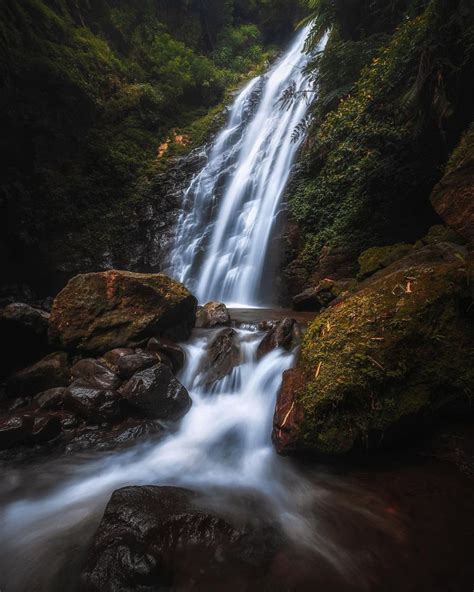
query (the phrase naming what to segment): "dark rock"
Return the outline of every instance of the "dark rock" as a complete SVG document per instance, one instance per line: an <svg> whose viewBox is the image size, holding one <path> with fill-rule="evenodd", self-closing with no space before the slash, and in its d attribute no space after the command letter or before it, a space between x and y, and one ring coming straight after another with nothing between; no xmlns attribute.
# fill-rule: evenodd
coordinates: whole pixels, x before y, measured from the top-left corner
<svg viewBox="0 0 474 592"><path fill-rule="evenodd" d="M98 423L117 420L121 416L120 401L120 396L115 392L109 390L91 387L88 382L77 380L69 386L64 397L64 409L78 415L90 423Z"/></svg>
<svg viewBox="0 0 474 592"><path fill-rule="evenodd" d="M26 443L29 437L32 424L32 419L21 414L4 418L0 418L0 449L6 449Z"/></svg>
<svg viewBox="0 0 474 592"><path fill-rule="evenodd" d="M114 372L118 372L118 363L121 358L125 356L131 355L135 353L135 349L129 348L116 348L104 354L102 358L105 362L110 368Z"/></svg>
<svg viewBox="0 0 474 592"><path fill-rule="evenodd" d="M65 394L67 388L62 387L50 389L37 395L35 399L40 409L45 410L57 410L62 407Z"/></svg>
<svg viewBox="0 0 474 592"><path fill-rule="evenodd" d="M202 507L196 494L187 490L170 487L149 487L129 487L116 491L109 502L91 548L81 579L84 592L96 592L129 591L154 592L158 590L193 590L210 591L226 589L239 590L248 589L246 583L256 580L269 570L281 539L273 527L266 525L250 525L246 523L236 526L213 511Z"/></svg>
<svg viewBox="0 0 474 592"><path fill-rule="evenodd" d="M257 358L259 359L271 351L278 348L282 348L288 351L295 345L294 341L295 335L295 328L297 325L296 320L287 318L283 320L263 338L257 349Z"/></svg>
<svg viewBox="0 0 474 592"><path fill-rule="evenodd" d="M31 431L31 439L33 444L40 444L49 442L58 437L61 432L61 422L59 417L54 415L42 415L33 417L33 423Z"/></svg>
<svg viewBox="0 0 474 592"><path fill-rule="evenodd" d="M105 365L94 359L83 359L76 363L71 370L71 375L73 379L80 380L84 383L87 383L90 387L105 390L115 390L120 386L121 382L120 378Z"/></svg>
<svg viewBox="0 0 474 592"><path fill-rule="evenodd" d="M172 341L167 339L155 337L149 340L147 346L148 350L166 356L164 363L166 363L166 357L171 361L174 373L178 373L181 370L185 363L186 355L183 349L178 345Z"/></svg>
<svg viewBox="0 0 474 592"><path fill-rule="evenodd" d="M51 343L58 344L61 348L100 353L125 346L129 342L157 335L179 340L188 338L194 325L197 302L190 292L181 284L161 274L144 274L113 270L104 272L79 275L72 279L55 299L50 319L49 334Z"/></svg>
<svg viewBox="0 0 474 592"><path fill-rule="evenodd" d="M146 416L164 420L176 421L187 413L191 406L192 402L187 391L173 375L171 370L166 364L160 364L135 374L120 390L123 399Z"/></svg>
<svg viewBox="0 0 474 592"><path fill-rule="evenodd" d="M137 352L129 355L123 356L118 360L117 366L118 372L121 378L128 379L136 373L151 367L155 365L159 362L157 354L152 352L138 351Z"/></svg>
<svg viewBox="0 0 474 592"><path fill-rule="evenodd" d="M201 385L211 385L220 380L231 373L234 368L240 364L240 351L235 337L236 333L233 329L227 328L219 332L209 346L206 355L203 360L200 370L200 376L199 380Z"/></svg>
<svg viewBox="0 0 474 592"><path fill-rule="evenodd" d="M75 428L79 426L81 422L80 418L73 414L67 413L63 413L60 418L62 428L65 430L70 430Z"/></svg>
<svg viewBox="0 0 474 592"><path fill-rule="evenodd" d="M61 351L47 356L32 366L18 372L7 381L7 395L11 397L16 396L31 396L50 389L67 386L69 382L70 373L67 355Z"/></svg>
<svg viewBox="0 0 474 592"><path fill-rule="evenodd" d="M8 376L15 370L22 368L46 355L49 351L48 338L48 327L49 315L45 312L22 303L13 303L0 310L0 332L4 346L0 362L0 377Z"/></svg>
<svg viewBox="0 0 474 592"><path fill-rule="evenodd" d="M317 286L307 289L293 298L293 306L296 311L317 311L328 306L332 301L349 289L355 280L341 280L323 279Z"/></svg>
<svg viewBox="0 0 474 592"><path fill-rule="evenodd" d="M198 308L196 319L196 328L211 328L218 325L230 325L231 321L229 313L225 304L218 302L212 302L207 303L203 306Z"/></svg>

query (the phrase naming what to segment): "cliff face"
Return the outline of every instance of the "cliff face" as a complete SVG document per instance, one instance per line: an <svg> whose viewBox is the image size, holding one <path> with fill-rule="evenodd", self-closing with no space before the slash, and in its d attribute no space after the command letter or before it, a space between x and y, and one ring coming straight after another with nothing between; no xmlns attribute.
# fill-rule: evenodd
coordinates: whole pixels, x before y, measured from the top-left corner
<svg viewBox="0 0 474 592"><path fill-rule="evenodd" d="M46 294L56 290L74 273L116 266L139 269L158 268L162 249L176 216L174 189L162 176L170 157L186 153L205 140L227 92L273 54L269 44L282 42L291 31L293 23L281 2L220 1L148 0L139 3L128 0L28 0L21 2L6 0L0 6L1 139L0 148L4 173L0 181L0 242L3 284L27 282ZM186 176L189 167L185 162L182 173L172 172L170 179Z"/></svg>
<svg viewBox="0 0 474 592"><path fill-rule="evenodd" d="M293 220L292 232L288 234L285 274L290 297L328 277L335 279L348 277L357 272L357 259L360 253L369 247L416 241L440 218L430 202L430 195L443 170L449 156L473 117L474 89L472 74L474 63L474 17L472 3L462 0L449 2L438 0L422 3L416 1L391 3L354 0L344 13L339 3L318 2L320 15L331 30L325 53L315 55L310 73L316 75L319 86L305 151L288 197L290 213ZM316 27L315 36L321 35L325 28Z"/></svg>

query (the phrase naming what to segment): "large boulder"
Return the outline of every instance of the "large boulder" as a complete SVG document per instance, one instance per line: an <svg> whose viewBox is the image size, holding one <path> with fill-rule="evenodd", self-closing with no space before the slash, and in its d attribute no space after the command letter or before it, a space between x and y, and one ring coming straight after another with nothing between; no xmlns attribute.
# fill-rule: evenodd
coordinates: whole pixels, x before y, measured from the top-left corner
<svg viewBox="0 0 474 592"><path fill-rule="evenodd" d="M445 223L469 241L474 240L474 127L470 128L451 158L444 176L432 192L431 200L434 208Z"/></svg>
<svg viewBox="0 0 474 592"><path fill-rule="evenodd" d="M48 332L49 314L43 311L23 303L13 303L0 310L0 333L2 337L3 351L0 357L0 377L8 376L12 372L33 363L47 354L49 349L48 340Z"/></svg>
<svg viewBox="0 0 474 592"><path fill-rule="evenodd" d="M12 376L7 382L7 393L9 397L18 396L32 396L49 389L63 387L68 385L70 376L70 372L67 355L62 352L57 352L47 356L32 366L24 369Z"/></svg>
<svg viewBox="0 0 474 592"><path fill-rule="evenodd" d="M238 526L203 506L199 496L188 490L170 487L147 487L128 487L114 492L108 504L92 545L81 579L83 592L96 592L129 591L154 592L158 590L197 590L209 592L226 589L237 590L246 590L250 581L259 589L258 581L270 568L281 538L271 526L242 524Z"/></svg>
<svg viewBox="0 0 474 592"><path fill-rule="evenodd" d="M55 299L50 317L49 336L52 343L63 349L100 353L124 346L131 342L158 335L180 340L188 338L194 326L197 302L190 292L181 284L162 274L144 274L113 270L104 272L84 274L73 278Z"/></svg>
<svg viewBox="0 0 474 592"><path fill-rule="evenodd" d="M430 419L440 413L463 411L469 393L474 392L474 333L470 289L468 280L470 265L462 252L443 244L428 247L395 263L362 284L358 292L332 306L316 318L305 335L298 367L285 373L275 412L273 438L279 452L307 450L323 455L340 455L359 448L369 450L415 433Z"/></svg>
<svg viewBox="0 0 474 592"><path fill-rule="evenodd" d="M170 368L165 364L157 364L157 365L137 373L119 390L123 399L143 414L148 417L164 420L174 421L179 419L187 413L192 403L188 393L184 386L174 377Z"/></svg>

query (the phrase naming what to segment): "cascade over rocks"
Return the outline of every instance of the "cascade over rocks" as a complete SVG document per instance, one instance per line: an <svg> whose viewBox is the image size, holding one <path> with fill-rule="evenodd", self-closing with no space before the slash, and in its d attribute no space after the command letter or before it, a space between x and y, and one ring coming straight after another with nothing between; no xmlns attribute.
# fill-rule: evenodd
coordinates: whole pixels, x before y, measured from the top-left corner
<svg viewBox="0 0 474 592"><path fill-rule="evenodd" d="M194 325L197 301L183 285L161 274L144 274L113 270L111 271L79 275L72 279L55 299L50 317L49 336L51 343L65 350L77 349L82 352L101 353L124 346L128 343L157 335L163 336L178 340L185 339L189 336Z"/></svg>
<svg viewBox="0 0 474 592"><path fill-rule="evenodd" d="M233 590L245 590L249 581L257 583L269 569L281 541L281 536L274 527L264 524L257 525L243 524L236 526L213 511L205 508L196 493L181 488L148 486L123 488L113 493L92 544L81 578L83 592L137 591L152 592L165 589L215 591L229 587Z"/></svg>
<svg viewBox="0 0 474 592"><path fill-rule="evenodd" d="M474 347L474 325L468 276L472 271L472 255L458 245L440 243L422 248L376 273L360 285L357 292L339 300L316 318L304 336L301 355L297 368L286 372L278 398L274 419L273 440L278 451L282 453L305 450L324 455L339 455L360 449L373 449L417 434L425 424L439 413L460 412L469 408L467 394L474 389L472 358Z"/></svg>

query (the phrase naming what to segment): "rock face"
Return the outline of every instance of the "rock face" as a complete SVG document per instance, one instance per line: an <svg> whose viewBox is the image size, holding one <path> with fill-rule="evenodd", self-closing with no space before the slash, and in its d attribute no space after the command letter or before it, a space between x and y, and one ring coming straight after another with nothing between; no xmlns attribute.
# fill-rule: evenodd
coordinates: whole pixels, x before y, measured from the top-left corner
<svg viewBox="0 0 474 592"><path fill-rule="evenodd" d="M220 331L209 346L207 353L203 361L200 371L200 384L205 385L211 385L220 380L232 372L233 368L237 366L240 362L240 353L235 338L236 333L233 329L228 328Z"/></svg>
<svg viewBox="0 0 474 592"><path fill-rule="evenodd" d="M128 487L114 492L95 536L81 579L83 592L96 592L129 591L154 592L158 590L193 590L207 592L226 589L247 590L246 582L256 582L268 568L277 547L277 538L274 530L265 526L258 531L246 525L237 527L213 512L199 506L199 497L191 491L170 487Z"/></svg>
<svg viewBox="0 0 474 592"><path fill-rule="evenodd" d="M7 394L12 397L15 396L33 396L40 392L54 388L68 386L70 374L67 355L61 351L47 356L32 366L24 369L12 376L7 383Z"/></svg>
<svg viewBox="0 0 474 592"><path fill-rule="evenodd" d="M306 450L325 455L340 455L359 448L371 449L410 434L436 413L463 408L468 394L474 390L473 354L474 348L474 330L468 280L470 265L463 249L442 243L426 247L380 271L360 285L359 291L334 305L317 317L305 334L299 366L285 374L275 413L273 435L274 443L280 452Z"/></svg>
<svg viewBox="0 0 474 592"><path fill-rule="evenodd" d="M22 303L13 303L0 310L0 334L5 348L0 359L0 377L8 376L12 371L26 366L45 356L48 352L48 332L49 314L43 311Z"/></svg>
<svg viewBox="0 0 474 592"><path fill-rule="evenodd" d="M317 311L328 306L333 300L348 290L353 283L353 280L334 280L327 278L319 282L316 287L309 288L292 298L293 308L298 311Z"/></svg>
<svg viewBox="0 0 474 592"><path fill-rule="evenodd" d="M175 421L185 415L190 408L192 403L189 395L183 385L174 377L170 368L164 364L159 364L151 368L142 371L134 375L120 390L122 397L132 406L148 417L164 420Z"/></svg>
<svg viewBox="0 0 474 592"><path fill-rule="evenodd" d="M296 335L296 328L297 324L295 320L293 319L286 318L276 325L263 339L259 345L257 351L257 358L259 359L271 351L278 348L282 348L289 351L294 345L294 339Z"/></svg>
<svg viewBox="0 0 474 592"><path fill-rule="evenodd" d="M474 240L474 127L465 136L460 145L456 150L446 173L432 193L431 200L433 207L446 224L455 230L465 238L470 241Z"/></svg>
<svg viewBox="0 0 474 592"><path fill-rule="evenodd" d="M203 307L199 307L196 318L196 328L211 328L218 325L230 325L231 321L230 315L225 304L218 302L208 302Z"/></svg>
<svg viewBox="0 0 474 592"><path fill-rule="evenodd" d="M101 353L124 346L128 343L156 335L162 335L178 340L188 338L194 325L197 301L185 287L162 274L143 274L112 270L104 272L79 275L72 279L55 299L50 319L49 333L50 341L62 349Z"/></svg>

